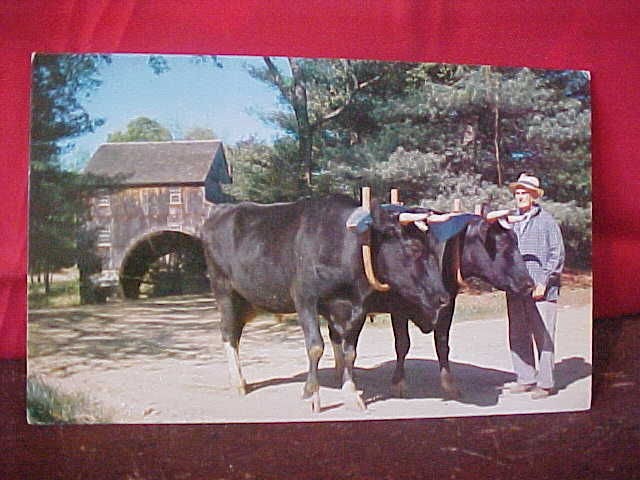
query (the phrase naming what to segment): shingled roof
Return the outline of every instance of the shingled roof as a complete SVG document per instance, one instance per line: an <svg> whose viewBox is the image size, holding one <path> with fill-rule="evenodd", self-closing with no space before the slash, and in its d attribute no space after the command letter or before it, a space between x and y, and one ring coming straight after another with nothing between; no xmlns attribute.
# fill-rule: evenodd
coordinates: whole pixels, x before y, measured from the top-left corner
<svg viewBox="0 0 640 480"><path fill-rule="evenodd" d="M204 184L205 180L212 169L212 165L217 156L217 165L224 165L225 169L227 165L221 141L217 140L199 141L137 142L113 143L107 143L100 146L85 168L86 173L103 176L124 178L119 184L130 185Z"/></svg>

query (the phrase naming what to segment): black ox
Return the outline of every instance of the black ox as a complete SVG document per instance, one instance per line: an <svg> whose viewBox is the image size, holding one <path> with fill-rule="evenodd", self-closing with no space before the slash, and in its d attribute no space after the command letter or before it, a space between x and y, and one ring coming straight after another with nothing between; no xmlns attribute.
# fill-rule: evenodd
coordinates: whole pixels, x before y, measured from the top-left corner
<svg viewBox="0 0 640 480"><path fill-rule="evenodd" d="M313 399L313 411L319 411L318 363L324 351L324 345L319 326L318 313L325 312L338 304L349 305L346 315L328 316L332 342L340 344L340 371L346 403L365 409L365 405L356 390L352 375L358 337L365 320L365 301L374 291L365 274L362 258L362 245L370 242L376 272L387 283L398 302L410 304L416 318L434 318L439 308L450 301L442 281L435 243L412 223L401 225L397 213L374 205L371 210L371 222L366 232L348 230L345 225L358 206L351 198L335 196L324 199L265 205L250 203L216 206L204 226L202 235L212 289L217 298L221 317L221 332L227 355L231 382L241 394L246 393L246 384L241 372L238 351L240 337L245 323L260 309L276 313L296 313L304 334L309 363L308 375L302 396Z"/></svg>
<svg viewBox="0 0 640 480"><path fill-rule="evenodd" d="M391 314L397 360L392 379L392 388L395 395L402 396L406 393L404 362L410 346L408 323L411 319L423 333L434 332L434 340L440 368L440 379L442 388L449 397L458 398L460 393L451 374L449 363L449 334L457 296L461 280L473 277L481 279L498 289L511 293L529 293L534 285L517 246L517 239L506 218L500 219L495 215L489 220L477 215L467 215L463 227L460 231L445 242L442 260L443 283L450 297L450 302L441 308L435 317L424 317L410 304L406 302L394 292L383 293L377 292L366 299L365 308L367 312L386 312ZM342 316L346 313L335 303L328 316ZM430 223L431 228L437 228L438 223ZM341 364L338 360L336 368Z"/></svg>

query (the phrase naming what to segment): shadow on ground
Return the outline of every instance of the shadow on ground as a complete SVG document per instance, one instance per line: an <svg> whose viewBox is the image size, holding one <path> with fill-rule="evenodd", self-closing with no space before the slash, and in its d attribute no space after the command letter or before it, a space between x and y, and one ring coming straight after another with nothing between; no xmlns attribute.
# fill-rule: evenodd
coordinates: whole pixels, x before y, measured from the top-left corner
<svg viewBox="0 0 640 480"><path fill-rule="evenodd" d="M511 372L477 366L471 364L451 362L451 370L461 391L461 398L457 399L460 403L486 407L497 405L504 384L516 381L515 375ZM437 360L425 359L411 359L406 361L405 366L408 388L404 398L413 399L447 399L439 383L439 365ZM367 405L393 398L391 391L391 378L395 364L393 360L371 368L355 368L354 373L357 388L363 392L362 396ZM591 375L593 365L578 357L567 358L556 364L556 385L559 392L575 382ZM247 389L249 393L265 388L292 383L305 383L307 376L306 372L290 377L279 377L249 384ZM322 387L336 389L341 388L332 368L321 368L319 372L319 380Z"/></svg>

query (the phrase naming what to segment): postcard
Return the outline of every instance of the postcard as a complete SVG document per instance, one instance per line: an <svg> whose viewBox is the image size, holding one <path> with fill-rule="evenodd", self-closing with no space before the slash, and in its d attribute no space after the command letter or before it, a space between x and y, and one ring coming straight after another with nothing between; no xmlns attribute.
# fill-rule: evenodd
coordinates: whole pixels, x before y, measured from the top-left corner
<svg viewBox="0 0 640 480"><path fill-rule="evenodd" d="M588 410L591 403L592 366L591 181L591 79L587 71L425 62L205 55L59 54L35 53L32 60L27 418L31 424L313 422L475 416Z"/></svg>

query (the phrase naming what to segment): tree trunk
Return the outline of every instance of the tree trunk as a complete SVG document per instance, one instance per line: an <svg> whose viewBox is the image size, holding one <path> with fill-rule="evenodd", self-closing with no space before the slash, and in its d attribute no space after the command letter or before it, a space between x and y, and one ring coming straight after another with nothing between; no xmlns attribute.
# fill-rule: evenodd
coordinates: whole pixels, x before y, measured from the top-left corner
<svg viewBox="0 0 640 480"><path fill-rule="evenodd" d="M45 291L45 295L49 296L51 289L50 290L51 279L51 275L47 268L47 270L44 273Z"/></svg>
<svg viewBox="0 0 640 480"><path fill-rule="evenodd" d="M313 129L309 121L308 111L307 88L302 67L297 59L293 58L289 58L289 63L292 71L293 81L291 100L296 117L298 129L299 143L299 151L300 161L304 168L306 185L310 187L312 183L313 160L312 156L313 136Z"/></svg>
<svg viewBox="0 0 640 480"><path fill-rule="evenodd" d="M499 147L500 140L499 129L500 116L499 111L497 104L497 92L496 95L496 99L494 105L494 145L496 161L496 165L498 178L498 186L503 186L503 178L501 159Z"/></svg>
<svg viewBox="0 0 640 480"><path fill-rule="evenodd" d="M498 89L499 87L496 79L492 78L491 71L491 67L484 67L484 72L487 89L487 101L491 108L494 116L494 134L493 139L496 162L497 177L497 182L498 186L502 186L503 182L502 175L503 177L499 146L500 142L500 130L499 93Z"/></svg>

